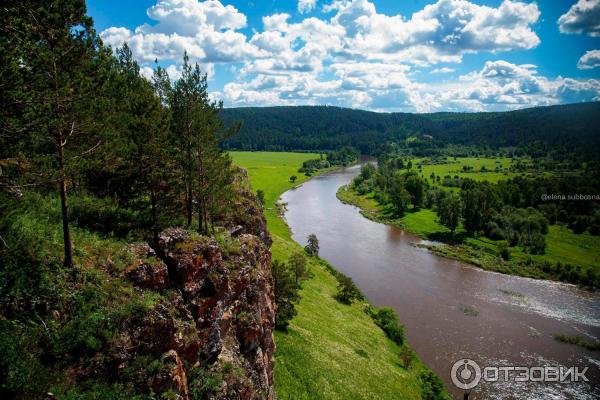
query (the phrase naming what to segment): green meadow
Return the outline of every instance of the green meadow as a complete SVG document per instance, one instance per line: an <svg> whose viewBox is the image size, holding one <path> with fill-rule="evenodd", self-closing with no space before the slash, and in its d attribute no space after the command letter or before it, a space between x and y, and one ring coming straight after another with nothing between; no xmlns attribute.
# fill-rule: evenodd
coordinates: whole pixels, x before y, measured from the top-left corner
<svg viewBox="0 0 600 400"><path fill-rule="evenodd" d="M509 170L512 162L511 158L505 158L501 157L495 158L461 157L456 158L452 157L447 157L444 164L423 164L418 170L423 177L427 178L430 183L433 183L430 177L432 172L437 176L443 177L448 175L452 177L457 176L461 178L470 178L474 180L495 182L516 175ZM413 168L418 168L418 164L428 160L424 158L417 158L412 160ZM465 167L469 168L468 170L462 169Z"/></svg>
<svg viewBox="0 0 600 400"><path fill-rule="evenodd" d="M337 290L337 281L326 269L323 261L317 258L309 258L309 266L312 277L304 282L301 292L301 301L297 305L298 315L292 320L287 333L276 332L275 336L277 348L276 355L275 384L278 398L283 400L324 399L421 399L421 383L418 376L425 368L416 357L410 368L403 368L399 355L401 348L386 337L383 332L364 311L365 304L357 302L349 306L340 303L333 298ZM317 154L268 152L231 152L235 164L248 170L254 190L263 190L265 194L265 212L273 241L273 258L284 261L295 251L302 251L301 247L292 240L289 228L277 214L275 203L283 192L309 179L296 171L303 161L317 156ZM299 178L295 183L291 183L289 178L293 174Z"/></svg>

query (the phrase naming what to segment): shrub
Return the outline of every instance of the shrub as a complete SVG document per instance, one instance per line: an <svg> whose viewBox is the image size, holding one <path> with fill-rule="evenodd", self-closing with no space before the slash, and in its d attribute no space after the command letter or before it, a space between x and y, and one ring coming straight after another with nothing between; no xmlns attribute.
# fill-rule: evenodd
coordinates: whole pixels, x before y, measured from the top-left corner
<svg viewBox="0 0 600 400"><path fill-rule="evenodd" d="M379 309L371 308L370 314L376 323L385 333L391 340L401 346L404 344L404 327L399 323L398 316L392 308L387 307L383 307Z"/></svg>
<svg viewBox="0 0 600 400"><path fill-rule="evenodd" d="M188 373L189 389L190 398L200 400L209 399L216 391L223 380L222 374L212 372L201 366L192 368Z"/></svg>
<svg viewBox="0 0 600 400"><path fill-rule="evenodd" d="M430 370L422 371L419 377L421 382L422 392L422 400L444 400L447 398L444 394L444 387L440 379Z"/></svg>
<svg viewBox="0 0 600 400"><path fill-rule="evenodd" d="M294 275L296 284L299 284L301 280L307 277L308 273L306 265L306 259L304 255L300 253L296 252L291 255L289 260L289 264L291 271Z"/></svg>
<svg viewBox="0 0 600 400"><path fill-rule="evenodd" d="M411 366L414 359L414 354L411 349L410 349L406 346L402 346L400 350L399 356L403 367L405 369L409 369Z"/></svg>
<svg viewBox="0 0 600 400"><path fill-rule="evenodd" d="M355 284L351 278L342 274L337 277L338 283L338 292L334 297L340 302L346 304L351 304L355 300L360 300L364 298L364 297L359 288Z"/></svg>
<svg viewBox="0 0 600 400"><path fill-rule="evenodd" d="M277 308L276 311L276 329L286 331L290 321L297 313L294 304L300 300L299 291L300 287L296 282L294 274L288 267L286 264L275 260L272 264L272 271L275 284L275 299Z"/></svg>
<svg viewBox="0 0 600 400"><path fill-rule="evenodd" d="M508 245L506 242L501 242L498 247L498 252L500 257L504 260L509 260L510 258L510 253Z"/></svg>

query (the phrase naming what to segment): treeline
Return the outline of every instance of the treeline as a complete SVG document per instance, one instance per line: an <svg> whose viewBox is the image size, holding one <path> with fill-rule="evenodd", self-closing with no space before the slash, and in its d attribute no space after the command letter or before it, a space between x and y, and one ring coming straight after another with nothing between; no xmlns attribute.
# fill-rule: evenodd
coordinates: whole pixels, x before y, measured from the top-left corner
<svg viewBox="0 0 600 400"><path fill-rule="evenodd" d="M0 186L2 202L10 202L32 191L60 197L64 245L64 264L73 265L73 249L71 226L73 220L89 229L120 235L138 232L141 236L156 240L159 231L166 226L180 223L204 233L211 229L214 221L226 208L232 180L231 160L218 145L240 128L232 123L227 129L219 116L223 104L209 100L206 75L183 54L182 76L172 81L166 71L157 65L151 81L140 76L140 68L126 44L114 54L111 49L104 46L93 28L92 20L87 17L84 0L43 2L32 1L12 2L2 6L0 46L0 73L2 80L0 99Z"/></svg>
<svg viewBox="0 0 600 400"><path fill-rule="evenodd" d="M343 146L354 146L364 154L377 154L382 152L381 146L388 141L395 142L413 155L426 156L438 154L449 146L456 155L467 155L475 152L504 150L522 152L539 158L552 153L554 159L563 159L575 153L584 155L588 158L595 158L594 148L600 146L600 102L543 107L507 112L481 113L439 113L433 114L379 113L325 106L242 108L223 109L223 115L226 121L242 120L244 123L239 135L224 143L227 148L250 150L330 150Z"/></svg>
<svg viewBox="0 0 600 400"><path fill-rule="evenodd" d="M361 154L353 147L346 146L339 149L327 152L326 156L320 155L319 159L313 159L305 161L300 168L298 172L303 173L310 176L320 169L325 169L334 166L347 166L358 160Z"/></svg>

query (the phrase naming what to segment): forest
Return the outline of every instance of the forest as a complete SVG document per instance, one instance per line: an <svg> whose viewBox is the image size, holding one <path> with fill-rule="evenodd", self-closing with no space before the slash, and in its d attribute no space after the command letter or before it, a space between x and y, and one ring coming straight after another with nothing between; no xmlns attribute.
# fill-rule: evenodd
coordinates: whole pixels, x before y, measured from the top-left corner
<svg viewBox="0 0 600 400"><path fill-rule="evenodd" d="M412 114L408 113L379 113L328 106L319 106L244 108L227 108L223 110L224 121L244 121L239 134L225 142L226 148L248 150L330 150L342 146L354 146L364 154L380 154L385 142L392 141L403 146L419 157L440 154L448 146L454 147L454 153L466 155L498 152L526 154L538 156L550 153L557 159L563 159L575 154L586 159L594 158L594 149L600 145L600 103L589 103L533 108L509 112Z"/></svg>

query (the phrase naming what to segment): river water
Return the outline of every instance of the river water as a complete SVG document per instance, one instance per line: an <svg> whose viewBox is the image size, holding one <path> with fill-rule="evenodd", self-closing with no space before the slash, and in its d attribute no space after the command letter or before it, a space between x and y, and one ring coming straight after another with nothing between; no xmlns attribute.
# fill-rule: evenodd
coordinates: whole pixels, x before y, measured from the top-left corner
<svg viewBox="0 0 600 400"><path fill-rule="evenodd" d="M356 207L343 204L336 198L337 188L348 183L358 174L360 166L353 166L340 171L315 177L298 188L285 192L281 200L287 203L286 221L292 230L294 240L305 246L307 234L316 233L320 243L320 255L342 272L352 277L373 304L391 306L397 311L406 329L408 341L418 355L443 381L455 398L462 398L463 391L453 386L450 374L452 366L458 359L469 358L481 366L575 366L589 368L585 374L590 382L555 383L527 382L487 382L484 378L471 392L471 399L600 399L600 353L587 350L579 346L556 342L552 336L557 333L578 334L591 339L600 339L600 294L582 290L570 285L487 272L463 263L439 257L414 245L423 242L420 238L396 228L374 222L362 217Z"/></svg>

